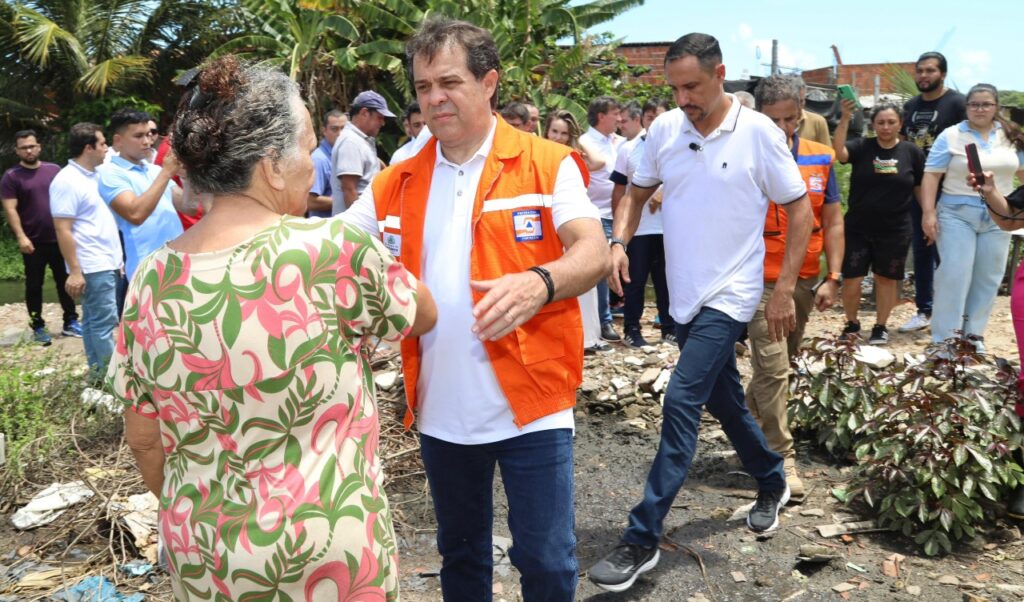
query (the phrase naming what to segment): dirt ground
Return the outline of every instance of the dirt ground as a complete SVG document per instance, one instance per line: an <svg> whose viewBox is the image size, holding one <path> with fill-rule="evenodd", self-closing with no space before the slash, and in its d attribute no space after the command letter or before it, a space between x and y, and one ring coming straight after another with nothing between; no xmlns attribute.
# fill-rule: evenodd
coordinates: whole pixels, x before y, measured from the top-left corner
<svg viewBox="0 0 1024 602"><path fill-rule="evenodd" d="M848 511L828 493L835 484L842 483L850 467L834 461L798 436L798 467L810 492L801 506L791 505L783 515L780 529L767 538L754 537L742 520L728 520L736 508L753 501L753 481L738 471L738 461L714 420L705 414L699 446L689 478L668 516L660 564L627 592L609 595L588 582L584 571L617 542L630 509L641 496L644 480L658 443L658 425L618 414L590 415L579 408L575 443L578 553L581 575L576 600L652 602L862 600L869 601L910 600L939 601L1024 599L1024 541L1011 523L998 524L968 545L957 546L954 554L936 559L923 557L908 540L886 533L855 534L848 542L818 537L816 526L849 520ZM438 573L440 561L434 546L434 521L424 481L406 480L402 491L388 491L394 505L401 509L400 533L402 600L414 602L441 600ZM507 511L500 483L496 483L494 600L510 602L521 600L517 574L504 553L508 546ZM1007 297L999 297L985 338L989 352L1018 361ZM890 322L892 352L920 352L929 341L929 333L900 334L895 328L913 314L912 304L898 306ZM612 354L587 359L587 375L611 368L630 380L638 378L640 369L621 361L633 352L618 346ZM807 336L839 333L844 322L840 310L813 315ZM822 565L797 561L799 546L814 542L831 549L840 557ZM9 335L25 322L21 305L0 306L0 333ZM35 536L13 533L6 523L0 530L0 559ZM81 354L81 341L56 337L52 351L31 350L27 353L57 353L66 360ZM898 578L882 575L882 561L893 554L905 555ZM48 305L45 313L51 324L59 324L59 307ZM866 329L873 325L873 310L869 305L860 313ZM848 582L854 589L840 595L832 587ZM749 361L740 357L741 373L749 376ZM149 592L148 600L167 599ZM940 584L954 579L957 585ZM674 351L666 345L658 351Z"/></svg>

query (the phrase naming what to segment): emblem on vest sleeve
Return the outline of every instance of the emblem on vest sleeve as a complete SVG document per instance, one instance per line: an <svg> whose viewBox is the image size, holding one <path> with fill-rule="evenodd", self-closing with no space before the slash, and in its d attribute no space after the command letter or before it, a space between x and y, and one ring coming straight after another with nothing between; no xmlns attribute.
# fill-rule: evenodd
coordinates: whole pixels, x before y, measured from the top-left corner
<svg viewBox="0 0 1024 602"><path fill-rule="evenodd" d="M809 177L808 182L810 191L816 193L823 193L825 190L825 180L820 174L814 174Z"/></svg>
<svg viewBox="0 0 1024 602"><path fill-rule="evenodd" d="M385 246L394 257L399 257L401 249L401 236L402 235L388 232L383 232L383 242Z"/></svg>
<svg viewBox="0 0 1024 602"><path fill-rule="evenodd" d="M541 214L539 210L521 210L513 212L513 222L515 238L516 242L520 242L541 240L543 237Z"/></svg>

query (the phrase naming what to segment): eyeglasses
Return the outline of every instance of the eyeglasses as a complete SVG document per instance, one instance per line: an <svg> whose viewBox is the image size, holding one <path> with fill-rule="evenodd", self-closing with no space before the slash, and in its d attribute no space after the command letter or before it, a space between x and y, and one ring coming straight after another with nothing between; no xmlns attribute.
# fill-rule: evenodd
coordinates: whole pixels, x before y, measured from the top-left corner
<svg viewBox="0 0 1024 602"><path fill-rule="evenodd" d="M978 103L980 102L969 102L965 104L968 109L978 111L983 111L993 109L998 105L996 103L988 102Z"/></svg>

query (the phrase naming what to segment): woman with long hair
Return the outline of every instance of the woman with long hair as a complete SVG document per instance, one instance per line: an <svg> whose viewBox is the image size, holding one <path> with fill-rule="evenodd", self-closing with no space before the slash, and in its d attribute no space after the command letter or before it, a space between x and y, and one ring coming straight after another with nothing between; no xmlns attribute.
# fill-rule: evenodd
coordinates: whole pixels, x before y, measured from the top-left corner
<svg viewBox="0 0 1024 602"><path fill-rule="evenodd" d="M1005 270L1011 235L1001 229L993 219L979 195L967 184L968 164L965 148L968 144L976 144L982 169L992 173L998 190L1011 190L1015 173L1024 177L1024 136L1019 127L999 115L999 95L996 88L988 84L977 84L967 94L967 119L943 131L936 139L928 155L922 187L922 228L926 237L937 245L940 263L935 273L934 289L935 295L931 328L933 342L940 342L961 333L973 341L979 352L984 352L983 335Z"/></svg>

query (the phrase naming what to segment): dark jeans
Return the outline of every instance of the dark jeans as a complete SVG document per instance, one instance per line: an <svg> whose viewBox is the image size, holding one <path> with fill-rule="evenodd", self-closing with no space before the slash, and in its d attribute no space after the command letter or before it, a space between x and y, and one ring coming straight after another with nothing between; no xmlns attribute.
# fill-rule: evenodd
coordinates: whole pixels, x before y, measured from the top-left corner
<svg viewBox="0 0 1024 602"><path fill-rule="evenodd" d="M514 542L509 554L511 562L520 571L523 596L526 601L573 601L578 578L578 564L575 556L573 450L571 429L555 429L536 432L489 444L460 445L421 435L421 451L438 522L437 545L442 558L441 581L443 597L450 602L492 600L493 561L492 557L493 481L495 464L499 467L509 506L508 524Z"/></svg>
<svg viewBox="0 0 1024 602"><path fill-rule="evenodd" d="M612 322L612 316L610 310L609 296L611 292L607 283L607 279L603 278L597 283L598 307L598 314L602 325ZM612 219L601 219L606 239L610 239L612 232Z"/></svg>
<svg viewBox="0 0 1024 602"><path fill-rule="evenodd" d="M709 412L718 420L736 451L745 471L758 481L759 490L776 491L786 488L782 456L770 449L761 430L747 408L736 365L734 345L745 325L720 311L705 306L689 324L677 325L678 344L681 352L665 393L661 440L645 486L644 499L630 512L629 525L622 538L625 542L650 547L658 544L663 530L663 522L676 495L684 482L695 451L702 409L706 405Z"/></svg>
<svg viewBox="0 0 1024 602"><path fill-rule="evenodd" d="M939 260L937 245L928 245L924 236L922 225L922 209L918 203L914 202L911 205L911 211L913 230L912 246L913 254L915 294L915 302L918 312L930 317L932 313L934 269L938 266Z"/></svg>
<svg viewBox="0 0 1024 602"><path fill-rule="evenodd" d="M630 240L627 250L629 261L629 274L631 282L624 284L624 331L639 329L645 301L646 284L649 276L653 281L655 291L656 303L662 334L675 332L675 324L669 313L669 298L665 270L665 255L662 235L637 235Z"/></svg>
<svg viewBox="0 0 1024 602"><path fill-rule="evenodd" d="M46 326L42 316L43 294L43 287L46 268L50 268L54 279L59 300L63 310L63 318L64 326L78 318L74 300L69 296L65 289L65 284L68 276L64 260L56 243L33 243L36 249L30 254L22 254L24 264L25 280L25 300L30 320L30 324L33 329Z"/></svg>

